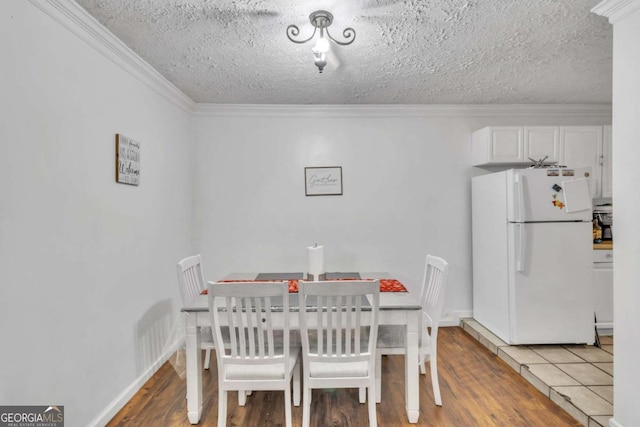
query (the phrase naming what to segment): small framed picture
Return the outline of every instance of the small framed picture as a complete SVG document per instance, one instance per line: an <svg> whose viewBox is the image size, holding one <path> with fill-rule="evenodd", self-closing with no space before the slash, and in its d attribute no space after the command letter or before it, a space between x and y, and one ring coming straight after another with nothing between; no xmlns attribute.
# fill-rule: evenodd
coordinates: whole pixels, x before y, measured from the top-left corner
<svg viewBox="0 0 640 427"><path fill-rule="evenodd" d="M116 182L135 186L139 185L140 177L140 143L132 139L121 134L116 134L116 160L115 162Z"/></svg>
<svg viewBox="0 0 640 427"><path fill-rule="evenodd" d="M305 167L305 192L306 196L319 196L342 195L343 193L342 178L342 168L339 166L333 166L329 167Z"/></svg>

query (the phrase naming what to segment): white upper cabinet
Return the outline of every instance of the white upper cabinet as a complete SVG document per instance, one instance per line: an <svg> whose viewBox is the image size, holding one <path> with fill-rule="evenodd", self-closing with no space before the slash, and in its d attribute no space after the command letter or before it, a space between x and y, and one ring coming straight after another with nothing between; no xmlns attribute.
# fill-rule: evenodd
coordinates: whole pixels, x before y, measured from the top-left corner
<svg viewBox="0 0 640 427"><path fill-rule="evenodd" d="M511 166L520 167L534 164L530 159L537 161L546 157L544 164L559 164L570 168L591 167L592 172L590 185L593 198L612 198L611 147L611 126L498 126L482 128L472 134L472 165L477 166Z"/></svg>
<svg viewBox="0 0 640 427"><path fill-rule="evenodd" d="M545 164L553 164L559 162L559 127L524 127L525 162L530 159L540 160L546 157Z"/></svg>
<svg viewBox="0 0 640 427"><path fill-rule="evenodd" d="M593 198L601 197L602 171L601 163L603 158L603 126L572 126L570 127L560 127L560 134L561 153L560 160L561 164L570 168L591 167L591 180L590 185Z"/></svg>
<svg viewBox="0 0 640 427"><path fill-rule="evenodd" d="M547 156L545 163L558 163L559 148L558 137L558 127L532 127L516 126L514 127L486 127L477 131L472 134L472 162L474 166L489 165L505 165L532 164L531 159L538 160Z"/></svg>
<svg viewBox="0 0 640 427"><path fill-rule="evenodd" d="M524 156L523 131L523 127L487 127L477 131L472 134L472 160L474 165L491 164L509 164L521 162Z"/></svg>

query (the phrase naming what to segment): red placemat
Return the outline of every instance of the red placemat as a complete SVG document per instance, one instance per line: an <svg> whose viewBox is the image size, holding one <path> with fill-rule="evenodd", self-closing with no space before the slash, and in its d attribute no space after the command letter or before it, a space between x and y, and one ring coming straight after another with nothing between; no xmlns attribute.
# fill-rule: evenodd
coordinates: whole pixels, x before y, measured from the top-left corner
<svg viewBox="0 0 640 427"><path fill-rule="evenodd" d="M399 281L395 279L379 279L380 283L380 292L407 292L407 290L403 284ZM298 293L298 280L288 280L289 293ZM251 282L257 282L254 280L222 280L217 283ZM357 279L336 279L336 281L342 281L355 280ZM206 295L207 293L206 288L201 294ZM371 280L369 279L360 279L363 280Z"/></svg>

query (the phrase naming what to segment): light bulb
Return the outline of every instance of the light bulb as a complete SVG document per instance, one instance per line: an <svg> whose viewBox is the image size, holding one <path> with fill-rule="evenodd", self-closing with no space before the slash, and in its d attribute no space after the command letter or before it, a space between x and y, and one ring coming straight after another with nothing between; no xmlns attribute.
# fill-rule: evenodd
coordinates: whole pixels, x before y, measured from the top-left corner
<svg viewBox="0 0 640 427"><path fill-rule="evenodd" d="M325 54L323 53L317 52L319 53L314 53L315 59L315 64L318 68L320 73L322 73L323 69L326 65L327 64Z"/></svg>
<svg viewBox="0 0 640 427"><path fill-rule="evenodd" d="M327 64L325 60L320 61L316 59L315 64L318 68L319 69L319 73L322 73L323 71L323 69L326 65Z"/></svg>
<svg viewBox="0 0 640 427"><path fill-rule="evenodd" d="M329 48L329 40L323 37L320 37L317 41L314 47L315 50L319 52L324 53L328 52Z"/></svg>

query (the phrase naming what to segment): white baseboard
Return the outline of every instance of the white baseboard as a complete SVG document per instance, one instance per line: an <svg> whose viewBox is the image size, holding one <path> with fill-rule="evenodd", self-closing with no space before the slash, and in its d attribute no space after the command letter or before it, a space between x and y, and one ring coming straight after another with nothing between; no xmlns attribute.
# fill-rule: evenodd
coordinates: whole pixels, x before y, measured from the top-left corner
<svg viewBox="0 0 640 427"><path fill-rule="evenodd" d="M617 422L614 418L610 418L609 421L609 426L612 427L624 427L621 423Z"/></svg>
<svg viewBox="0 0 640 427"><path fill-rule="evenodd" d="M444 317L440 321L440 327L460 326L460 319L467 318L473 318L473 310L462 310L460 311L456 311L444 313Z"/></svg>
<svg viewBox="0 0 640 427"><path fill-rule="evenodd" d="M180 344L180 342L177 342L170 346L168 350L141 375L111 402L105 407L106 408L87 425L91 427L101 427L106 425L129 401L160 368L175 352Z"/></svg>
<svg viewBox="0 0 640 427"><path fill-rule="evenodd" d="M614 333L613 329L601 328L597 328L598 334L600 337L609 336L613 336L614 334Z"/></svg>

